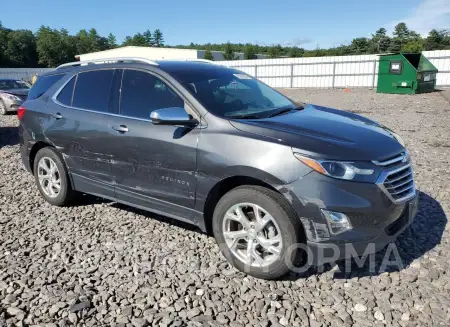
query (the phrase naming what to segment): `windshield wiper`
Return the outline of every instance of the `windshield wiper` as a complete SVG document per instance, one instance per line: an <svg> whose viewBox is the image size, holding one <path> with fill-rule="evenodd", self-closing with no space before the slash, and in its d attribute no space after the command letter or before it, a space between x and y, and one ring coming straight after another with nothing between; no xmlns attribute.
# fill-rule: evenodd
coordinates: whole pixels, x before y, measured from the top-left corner
<svg viewBox="0 0 450 327"><path fill-rule="evenodd" d="M269 118L277 116L294 110L299 111L304 109L304 107L300 106L296 107L287 107L281 108L277 111L273 113L266 117L267 118Z"/></svg>
<svg viewBox="0 0 450 327"><path fill-rule="evenodd" d="M259 115L251 114L241 114L243 115L238 115L230 116L227 118L238 119L258 119L263 118Z"/></svg>

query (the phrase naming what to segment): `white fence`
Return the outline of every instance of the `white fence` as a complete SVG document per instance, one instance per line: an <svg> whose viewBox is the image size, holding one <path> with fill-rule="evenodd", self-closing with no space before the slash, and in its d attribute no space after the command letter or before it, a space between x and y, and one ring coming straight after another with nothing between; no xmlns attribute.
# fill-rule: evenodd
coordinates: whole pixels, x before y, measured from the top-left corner
<svg viewBox="0 0 450 327"><path fill-rule="evenodd" d="M373 88L377 86L378 55L357 55L352 56L317 57L305 58L258 59L252 60L217 61L220 64L239 69L257 78L274 87L299 88L305 87L324 88L365 87ZM437 86L450 86L450 50L439 50L435 51L424 51L423 53L439 70L437 77ZM48 68L0 68L0 78L9 78L30 80L35 73L41 74L54 69Z"/></svg>
<svg viewBox="0 0 450 327"><path fill-rule="evenodd" d="M0 68L0 79L4 78L11 79L25 80L30 81L35 74L40 74L55 70L52 68Z"/></svg>
<svg viewBox="0 0 450 327"><path fill-rule="evenodd" d="M379 57L376 55L356 55L354 56L316 57L300 58L261 59L251 60L221 61L217 63L231 67L234 67L258 78L273 87L300 88L306 87L321 88L368 87L373 88L377 86L378 72L378 63ZM435 51L424 51L423 54L438 68L437 83L438 86L450 86L450 50L439 50Z"/></svg>

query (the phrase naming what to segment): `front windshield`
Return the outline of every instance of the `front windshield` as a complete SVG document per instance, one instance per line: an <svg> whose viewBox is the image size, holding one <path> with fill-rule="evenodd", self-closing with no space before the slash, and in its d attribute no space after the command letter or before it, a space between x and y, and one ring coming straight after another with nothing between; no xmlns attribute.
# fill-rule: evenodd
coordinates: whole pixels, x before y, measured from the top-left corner
<svg viewBox="0 0 450 327"><path fill-rule="evenodd" d="M194 96L206 109L214 114L227 118L262 118L270 116L270 114L283 108L295 108L294 104L284 96L256 79L237 70L224 68L198 71L183 71L173 72L173 74Z"/></svg>
<svg viewBox="0 0 450 327"><path fill-rule="evenodd" d="M20 80L0 80L0 90L22 89L29 89L29 85L25 82Z"/></svg>

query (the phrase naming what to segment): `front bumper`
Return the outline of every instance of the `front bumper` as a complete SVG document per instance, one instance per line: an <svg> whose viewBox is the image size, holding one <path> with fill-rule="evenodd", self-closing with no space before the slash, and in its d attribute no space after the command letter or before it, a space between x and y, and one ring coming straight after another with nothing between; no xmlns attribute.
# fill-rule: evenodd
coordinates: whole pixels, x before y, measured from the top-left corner
<svg viewBox="0 0 450 327"><path fill-rule="evenodd" d="M311 263L315 265L321 265L328 262L333 262L344 259L348 259L358 257L363 257L379 251L386 247L386 245L392 242L413 222L417 209L418 195L413 199L408 202L403 213L398 219L387 226L382 230L378 236L372 239L358 242L348 243L316 242L308 242L308 250L311 257Z"/></svg>
<svg viewBox="0 0 450 327"><path fill-rule="evenodd" d="M414 197L402 203L394 203L376 184L352 182L335 179L319 174L313 171L304 177L289 185L290 190L289 198L303 224L307 238L308 262L317 265L357 256L367 255L381 250L389 243L395 240L412 222L416 213L418 200L417 191ZM349 219L353 229L338 235L331 235L326 220L322 213L321 209L344 213Z"/></svg>

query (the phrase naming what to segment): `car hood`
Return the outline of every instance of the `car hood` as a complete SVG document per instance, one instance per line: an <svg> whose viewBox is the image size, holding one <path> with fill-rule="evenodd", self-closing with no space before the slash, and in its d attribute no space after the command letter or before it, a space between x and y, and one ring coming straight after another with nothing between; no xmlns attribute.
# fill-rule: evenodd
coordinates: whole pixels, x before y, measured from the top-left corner
<svg viewBox="0 0 450 327"><path fill-rule="evenodd" d="M276 139L289 145L297 152L328 159L351 160L382 160L404 151L404 147L398 142L394 133L386 127L379 124L369 119L352 113L330 108L308 104L303 110L295 111L282 115L264 119L252 120L231 120L230 122L235 128L247 132Z"/></svg>
<svg viewBox="0 0 450 327"><path fill-rule="evenodd" d="M0 93L7 93L20 96L24 96L28 95L29 89L15 89L1 90L0 88Z"/></svg>

